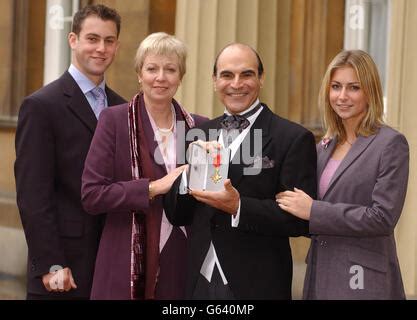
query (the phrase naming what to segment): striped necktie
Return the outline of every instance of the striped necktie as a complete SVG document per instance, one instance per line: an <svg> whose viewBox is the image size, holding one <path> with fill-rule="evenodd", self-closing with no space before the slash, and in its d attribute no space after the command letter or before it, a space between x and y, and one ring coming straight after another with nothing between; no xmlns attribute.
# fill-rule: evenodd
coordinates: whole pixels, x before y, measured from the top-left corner
<svg viewBox="0 0 417 320"><path fill-rule="evenodd" d="M93 110L95 114L97 119L99 118L99 115L101 112L106 106L106 97L104 91L101 87L95 87L95 88L91 90L91 92L93 95L95 99L95 104L93 108Z"/></svg>

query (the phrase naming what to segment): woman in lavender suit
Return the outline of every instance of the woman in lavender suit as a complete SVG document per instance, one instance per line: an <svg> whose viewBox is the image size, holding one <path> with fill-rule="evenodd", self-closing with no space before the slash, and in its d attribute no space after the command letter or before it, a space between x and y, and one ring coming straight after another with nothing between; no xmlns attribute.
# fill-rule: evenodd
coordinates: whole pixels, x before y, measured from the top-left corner
<svg viewBox="0 0 417 320"><path fill-rule="evenodd" d="M304 299L404 299L405 295L395 244L394 229L400 217L406 195L409 169L409 150L406 137L383 123L383 99L381 85L377 69L371 57L362 50L340 52L330 64L323 79L318 105L323 108L326 133L322 141L317 145L318 161L319 200L313 200L301 190L286 191L277 195L277 201L280 207L292 214L309 221L309 231L311 235L311 244L307 259L307 268L303 295Z"/></svg>

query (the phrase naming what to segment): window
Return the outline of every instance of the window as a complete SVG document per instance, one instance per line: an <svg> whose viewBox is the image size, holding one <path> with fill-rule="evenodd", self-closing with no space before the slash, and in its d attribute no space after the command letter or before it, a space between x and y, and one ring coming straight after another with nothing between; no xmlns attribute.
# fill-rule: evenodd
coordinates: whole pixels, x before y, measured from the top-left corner
<svg viewBox="0 0 417 320"><path fill-rule="evenodd" d="M1 2L0 9L4 17L0 24L0 30L2 31L0 35L1 42L9 45L3 45L0 51L2 59L0 59L0 126L5 127L14 126L16 122L17 109L25 93L26 73L27 32L29 7L28 2L23 0L9 0Z"/></svg>
<svg viewBox="0 0 417 320"><path fill-rule="evenodd" d="M346 0L345 13L345 26L344 49L360 49L369 53L373 58L378 68L382 83L384 94L384 103L386 100L386 94L387 62L388 26L389 0ZM386 102L384 104L386 109Z"/></svg>
<svg viewBox="0 0 417 320"><path fill-rule="evenodd" d="M71 59L71 52L68 43L67 36L70 31L73 14L79 10L79 0L48 0L47 3L45 36L44 77L43 82L46 84L58 78L69 66Z"/></svg>

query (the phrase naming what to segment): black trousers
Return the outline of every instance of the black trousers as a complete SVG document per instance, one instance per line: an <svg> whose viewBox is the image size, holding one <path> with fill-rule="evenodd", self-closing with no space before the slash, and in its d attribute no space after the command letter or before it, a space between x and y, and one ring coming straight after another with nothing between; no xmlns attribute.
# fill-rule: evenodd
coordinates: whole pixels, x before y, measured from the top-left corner
<svg viewBox="0 0 417 320"><path fill-rule="evenodd" d="M211 282L207 281L207 280L204 276L200 274L195 288L193 294L192 299L195 300L236 300L229 286L224 284L218 269L215 264L212 277Z"/></svg>

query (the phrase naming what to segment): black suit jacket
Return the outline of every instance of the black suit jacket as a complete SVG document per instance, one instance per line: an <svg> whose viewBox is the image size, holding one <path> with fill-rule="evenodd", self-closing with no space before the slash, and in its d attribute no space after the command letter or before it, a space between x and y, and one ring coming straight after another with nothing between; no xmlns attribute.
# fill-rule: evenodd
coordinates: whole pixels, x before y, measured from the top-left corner
<svg viewBox="0 0 417 320"><path fill-rule="evenodd" d="M28 274L27 289L30 294L48 294L41 281L41 276L47 273L53 265L71 268L78 289L66 293L55 294L61 297L89 297L91 288L95 259L101 232L103 216L90 216L83 210L80 199L81 179L84 163L97 122L94 114L87 100L78 85L69 73L65 72L60 78L25 98L20 109L16 134L16 152L15 173L17 193L17 201L28 246ZM117 105L126 101L110 89L106 88L108 105Z"/></svg>
<svg viewBox="0 0 417 320"><path fill-rule="evenodd" d="M275 194L286 189L300 188L313 197L316 197L316 151L314 138L311 132L300 126L273 114L265 104L264 108L256 120L235 156L229 168L229 177L234 187L239 191L241 199L240 220L237 228L232 227L230 215L198 202L190 196L177 196L176 192L180 180L177 180L171 191L166 197L166 213L171 222L176 225L191 224L191 233L189 238L190 252L187 292L189 299L194 290L202 264L212 240L221 265L234 296L238 299L291 299L292 267L292 259L288 236L300 236L308 233L308 222L299 219L281 210L275 201ZM254 150L253 140L255 129L262 129L262 150L258 158L257 166L263 166L258 175L244 175L244 169L251 167L254 163L234 163L237 156L243 159L242 146L249 146ZM212 128L219 129L221 117L205 123L201 128L207 133Z"/></svg>

